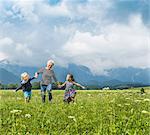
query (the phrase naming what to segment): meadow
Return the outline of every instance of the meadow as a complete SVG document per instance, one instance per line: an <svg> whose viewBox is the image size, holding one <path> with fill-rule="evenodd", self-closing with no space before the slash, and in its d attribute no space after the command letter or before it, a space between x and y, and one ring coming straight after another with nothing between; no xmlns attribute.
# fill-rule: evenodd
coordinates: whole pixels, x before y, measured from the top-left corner
<svg viewBox="0 0 150 135"><path fill-rule="evenodd" d="M78 91L75 104L64 104L62 100L64 91L59 91L57 90L53 91L53 102L51 103L47 102L43 104L41 101L40 90L34 90L33 92L32 99L30 103L24 103L23 94L21 90L16 93L11 90L8 91L0 90L0 134L3 135L66 135L148 135L150 131L150 91L148 87L145 94L141 94L139 89L122 90L100 91L93 90Z"/></svg>

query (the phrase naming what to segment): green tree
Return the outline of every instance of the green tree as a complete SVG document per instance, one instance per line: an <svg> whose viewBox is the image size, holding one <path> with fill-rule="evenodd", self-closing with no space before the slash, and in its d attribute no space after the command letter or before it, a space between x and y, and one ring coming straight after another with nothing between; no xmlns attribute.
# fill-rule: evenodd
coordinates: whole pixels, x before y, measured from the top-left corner
<svg viewBox="0 0 150 135"><path fill-rule="evenodd" d="M32 84L32 88L35 89L40 89L40 82L33 82Z"/></svg>
<svg viewBox="0 0 150 135"><path fill-rule="evenodd" d="M16 89L18 86L18 84L8 84L7 87L9 89Z"/></svg>

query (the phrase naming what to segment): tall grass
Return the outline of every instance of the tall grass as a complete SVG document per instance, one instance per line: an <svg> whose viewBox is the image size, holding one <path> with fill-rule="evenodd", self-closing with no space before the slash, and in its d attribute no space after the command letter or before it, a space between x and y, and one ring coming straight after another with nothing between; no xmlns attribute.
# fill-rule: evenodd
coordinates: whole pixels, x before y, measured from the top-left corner
<svg viewBox="0 0 150 135"><path fill-rule="evenodd" d="M40 92L39 90L33 92L33 94L31 102L27 104L24 101L22 91L16 93L12 91L0 91L0 134L3 135L18 135L30 134L37 135L74 135L123 135L148 135L150 131L150 110L149 106L150 102L150 92L148 89L145 94L140 95L138 88L137 90L115 91L79 91L77 95L75 104L64 104L62 100L63 100L63 91L53 91L53 102L51 103L47 102L43 104L41 101Z"/></svg>

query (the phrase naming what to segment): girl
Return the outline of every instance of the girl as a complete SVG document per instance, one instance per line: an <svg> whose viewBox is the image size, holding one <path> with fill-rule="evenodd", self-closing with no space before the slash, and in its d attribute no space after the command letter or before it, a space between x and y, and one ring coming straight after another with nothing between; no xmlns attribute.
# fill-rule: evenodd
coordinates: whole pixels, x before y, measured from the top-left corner
<svg viewBox="0 0 150 135"><path fill-rule="evenodd" d="M36 79L40 73L41 75L42 73L42 79L40 84L41 86L41 92L42 102L45 103L46 97L46 90L48 93L48 98L51 103L52 97L52 91L51 93L52 89L52 80L53 78L56 83L57 81L57 80L54 72L52 68L53 68L54 64L54 61L53 60L49 60L48 62L47 60L47 64L46 67L39 69L40 70L35 73Z"/></svg>
<svg viewBox="0 0 150 135"><path fill-rule="evenodd" d="M31 97L31 89L32 87L31 80L35 79L35 77L30 78L29 74L25 72L21 74L21 85L14 91L18 92L17 91L22 88L23 90L24 95L25 99L25 101L26 103L30 101Z"/></svg>
<svg viewBox="0 0 150 135"><path fill-rule="evenodd" d="M64 102L70 103L72 101L73 103L76 95L76 90L72 87L75 85L81 87L83 89L85 89L85 87L75 82L74 78L72 74L68 74L66 78L66 80L62 85L58 85L59 88L66 86L65 87Z"/></svg>

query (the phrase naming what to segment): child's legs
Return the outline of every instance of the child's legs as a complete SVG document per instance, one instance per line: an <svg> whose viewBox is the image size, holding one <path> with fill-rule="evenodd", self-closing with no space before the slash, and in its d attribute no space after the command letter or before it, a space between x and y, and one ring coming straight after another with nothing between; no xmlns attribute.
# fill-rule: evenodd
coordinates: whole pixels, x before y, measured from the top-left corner
<svg viewBox="0 0 150 135"><path fill-rule="evenodd" d="M66 91L64 95L64 102L68 103L68 105L71 101L70 91Z"/></svg>
<svg viewBox="0 0 150 135"><path fill-rule="evenodd" d="M76 95L76 91L74 89L71 94L71 101L73 101L74 103Z"/></svg>
<svg viewBox="0 0 150 135"><path fill-rule="evenodd" d="M25 102L29 102L29 101L31 98L31 91L24 91Z"/></svg>
<svg viewBox="0 0 150 135"><path fill-rule="evenodd" d="M41 85L41 92L42 102L44 103L45 102L46 94L46 90L47 86L45 85Z"/></svg>
<svg viewBox="0 0 150 135"><path fill-rule="evenodd" d="M67 100L68 104L72 101L72 98L70 96Z"/></svg>
<svg viewBox="0 0 150 135"><path fill-rule="evenodd" d="M26 97L25 100L26 103L28 103L30 99L28 98L30 97Z"/></svg>
<svg viewBox="0 0 150 135"><path fill-rule="evenodd" d="M32 99L31 98L32 92L30 90L28 93L28 100Z"/></svg>
<svg viewBox="0 0 150 135"><path fill-rule="evenodd" d="M48 94L48 98L50 102L52 99L52 84L49 84L46 89Z"/></svg>

